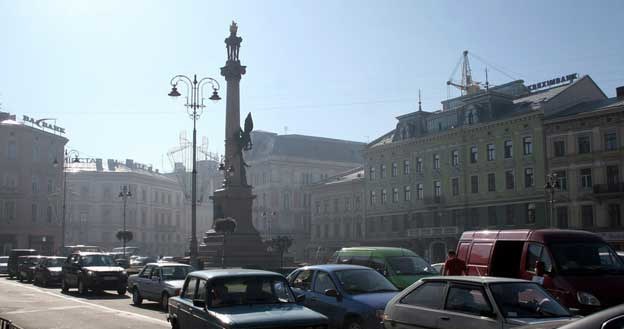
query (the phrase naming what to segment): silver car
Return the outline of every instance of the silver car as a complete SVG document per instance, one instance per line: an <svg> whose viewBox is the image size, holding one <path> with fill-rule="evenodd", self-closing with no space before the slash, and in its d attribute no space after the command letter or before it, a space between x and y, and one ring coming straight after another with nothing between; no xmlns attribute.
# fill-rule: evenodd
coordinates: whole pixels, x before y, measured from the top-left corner
<svg viewBox="0 0 624 329"><path fill-rule="evenodd" d="M0 256L0 274L8 274L8 256Z"/></svg>
<svg viewBox="0 0 624 329"><path fill-rule="evenodd" d="M544 323L549 321L568 322L575 320L571 313L537 283L524 280L490 277L449 276L443 277L427 277L416 282L389 301L384 311L384 328L389 329L414 328L467 329L502 329L537 323Z"/></svg>
<svg viewBox="0 0 624 329"><path fill-rule="evenodd" d="M131 275L128 279L128 289L132 294L132 298L133 304L137 306L141 305L144 299L155 301L160 303L162 309L166 311L168 304L168 298L178 295L183 285L187 274L193 270L192 266L184 264L163 262L161 263L147 263L144 267L137 275Z"/></svg>

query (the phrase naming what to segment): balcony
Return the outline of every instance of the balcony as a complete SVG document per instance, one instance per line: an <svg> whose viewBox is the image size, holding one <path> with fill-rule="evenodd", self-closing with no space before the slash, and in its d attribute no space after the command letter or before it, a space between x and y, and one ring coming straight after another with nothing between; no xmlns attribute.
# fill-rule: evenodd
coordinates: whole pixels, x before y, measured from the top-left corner
<svg viewBox="0 0 624 329"><path fill-rule="evenodd" d="M448 226L444 227L433 227L419 228L407 229L407 236L411 238L426 238L449 237L454 237L459 234L459 230L457 226Z"/></svg>
<svg viewBox="0 0 624 329"><path fill-rule="evenodd" d="M604 196L608 195L624 193L624 183L615 183L613 184L597 184L593 185L593 193L596 194Z"/></svg>

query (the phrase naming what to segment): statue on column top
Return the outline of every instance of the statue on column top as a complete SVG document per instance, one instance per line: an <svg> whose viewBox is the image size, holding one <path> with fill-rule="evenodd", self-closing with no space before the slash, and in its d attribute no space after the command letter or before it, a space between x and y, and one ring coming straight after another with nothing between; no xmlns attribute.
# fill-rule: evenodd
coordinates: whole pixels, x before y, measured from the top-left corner
<svg viewBox="0 0 624 329"><path fill-rule="evenodd" d="M236 23L233 20L230 29L230 36L225 39L226 46L228 54L228 61L239 61L239 53L240 43L242 42L242 38L237 36L237 30L238 28Z"/></svg>

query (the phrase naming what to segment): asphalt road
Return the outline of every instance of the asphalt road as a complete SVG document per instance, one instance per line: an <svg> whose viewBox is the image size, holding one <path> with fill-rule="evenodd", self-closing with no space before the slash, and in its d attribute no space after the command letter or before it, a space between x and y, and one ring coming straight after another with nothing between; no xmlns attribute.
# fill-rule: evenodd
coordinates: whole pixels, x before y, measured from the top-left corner
<svg viewBox="0 0 624 329"><path fill-rule="evenodd" d="M85 296L79 296L76 289L72 289L66 294L62 293L60 287L46 288L36 286L9 279L5 276L0 276L0 317L4 318L25 329L70 329L87 328L92 329L130 328L134 329L147 328L170 328L164 312L160 311L157 303L144 301L142 307L136 307L132 305L130 293L121 297L114 291L98 294L91 292Z"/></svg>

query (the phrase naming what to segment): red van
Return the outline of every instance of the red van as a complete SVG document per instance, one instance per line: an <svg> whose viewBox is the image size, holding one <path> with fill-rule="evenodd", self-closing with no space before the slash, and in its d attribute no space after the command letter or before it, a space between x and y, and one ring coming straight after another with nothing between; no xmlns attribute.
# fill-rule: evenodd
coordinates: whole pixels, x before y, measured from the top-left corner
<svg viewBox="0 0 624 329"><path fill-rule="evenodd" d="M585 231L550 229L539 229L537 230L501 230L469 231L463 233L457 247L458 258L466 261L469 275L519 278L541 282L561 303L580 314L589 314L624 302L624 262L608 244L598 235Z"/></svg>

